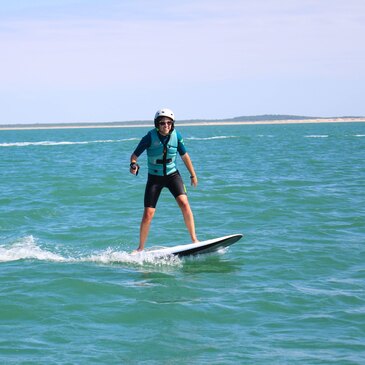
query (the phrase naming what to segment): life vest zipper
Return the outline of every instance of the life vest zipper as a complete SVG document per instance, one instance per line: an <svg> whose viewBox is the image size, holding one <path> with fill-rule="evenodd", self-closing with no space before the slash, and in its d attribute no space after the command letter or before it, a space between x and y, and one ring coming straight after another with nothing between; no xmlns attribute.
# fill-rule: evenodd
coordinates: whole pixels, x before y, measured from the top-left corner
<svg viewBox="0 0 365 365"><path fill-rule="evenodd" d="M164 145L163 152L163 173L165 177L167 174L167 145L169 142L171 135L171 133L166 140L166 142L162 145Z"/></svg>

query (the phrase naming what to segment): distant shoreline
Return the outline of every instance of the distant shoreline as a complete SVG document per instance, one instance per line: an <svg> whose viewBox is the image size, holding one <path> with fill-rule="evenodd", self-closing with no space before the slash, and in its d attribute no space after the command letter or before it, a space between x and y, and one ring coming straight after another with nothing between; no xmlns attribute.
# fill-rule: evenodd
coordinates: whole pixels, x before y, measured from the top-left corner
<svg viewBox="0 0 365 365"><path fill-rule="evenodd" d="M363 118L324 118L302 119L265 120L239 121L224 120L214 121L182 121L180 124L177 120L176 125L179 127L183 127L187 126L191 127L198 126L213 126L236 125L260 125L283 124L302 124L337 123L365 122L365 117ZM140 123L136 122L132 124L126 122L114 123L82 123L78 124L76 123L68 125L66 124L56 124L52 125L48 124L16 125L12 126L10 125L0 125L0 130L36 130L59 129L87 129L118 128L147 128L152 126L153 122L149 123L143 122Z"/></svg>

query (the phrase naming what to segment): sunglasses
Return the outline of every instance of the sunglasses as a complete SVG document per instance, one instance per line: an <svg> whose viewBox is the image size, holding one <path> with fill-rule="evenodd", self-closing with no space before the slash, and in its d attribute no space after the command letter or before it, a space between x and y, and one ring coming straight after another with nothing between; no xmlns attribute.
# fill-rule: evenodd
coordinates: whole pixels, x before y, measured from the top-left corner
<svg viewBox="0 0 365 365"><path fill-rule="evenodd" d="M159 122L159 125L162 126L166 125L171 126L172 124L172 122Z"/></svg>

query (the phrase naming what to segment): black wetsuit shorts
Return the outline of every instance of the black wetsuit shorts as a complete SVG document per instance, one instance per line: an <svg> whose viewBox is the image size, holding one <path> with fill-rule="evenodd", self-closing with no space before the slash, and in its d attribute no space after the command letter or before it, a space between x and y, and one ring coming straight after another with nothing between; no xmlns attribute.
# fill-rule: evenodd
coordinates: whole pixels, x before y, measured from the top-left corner
<svg viewBox="0 0 365 365"><path fill-rule="evenodd" d="M144 202L144 207L148 207L155 208L161 192L164 187L167 187L176 199L179 195L186 195L186 189L183 182L179 171L178 171L166 176L160 176L148 174L148 178L145 191Z"/></svg>

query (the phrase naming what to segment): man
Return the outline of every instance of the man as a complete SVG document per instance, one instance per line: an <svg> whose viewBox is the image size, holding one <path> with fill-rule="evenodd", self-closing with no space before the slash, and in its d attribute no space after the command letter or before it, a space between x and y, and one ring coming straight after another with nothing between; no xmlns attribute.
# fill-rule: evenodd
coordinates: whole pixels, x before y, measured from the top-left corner
<svg viewBox="0 0 365 365"><path fill-rule="evenodd" d="M130 161L130 172L137 176L139 168L137 162L138 158L146 149L148 160L148 178L145 191L144 202L144 211L140 227L140 239L137 251L143 251L148 235L151 222L154 216L158 199L163 188L167 187L175 198L183 214L184 220L191 237L192 242L198 242L195 231L195 226L193 214L190 207L185 188L180 174L176 167L176 160L177 154L179 154L190 174L191 186L197 187L198 181L193 165L184 145L181 135L174 129L175 115L170 109L164 108L156 112L154 120L155 128L151 130L144 136L131 156Z"/></svg>

